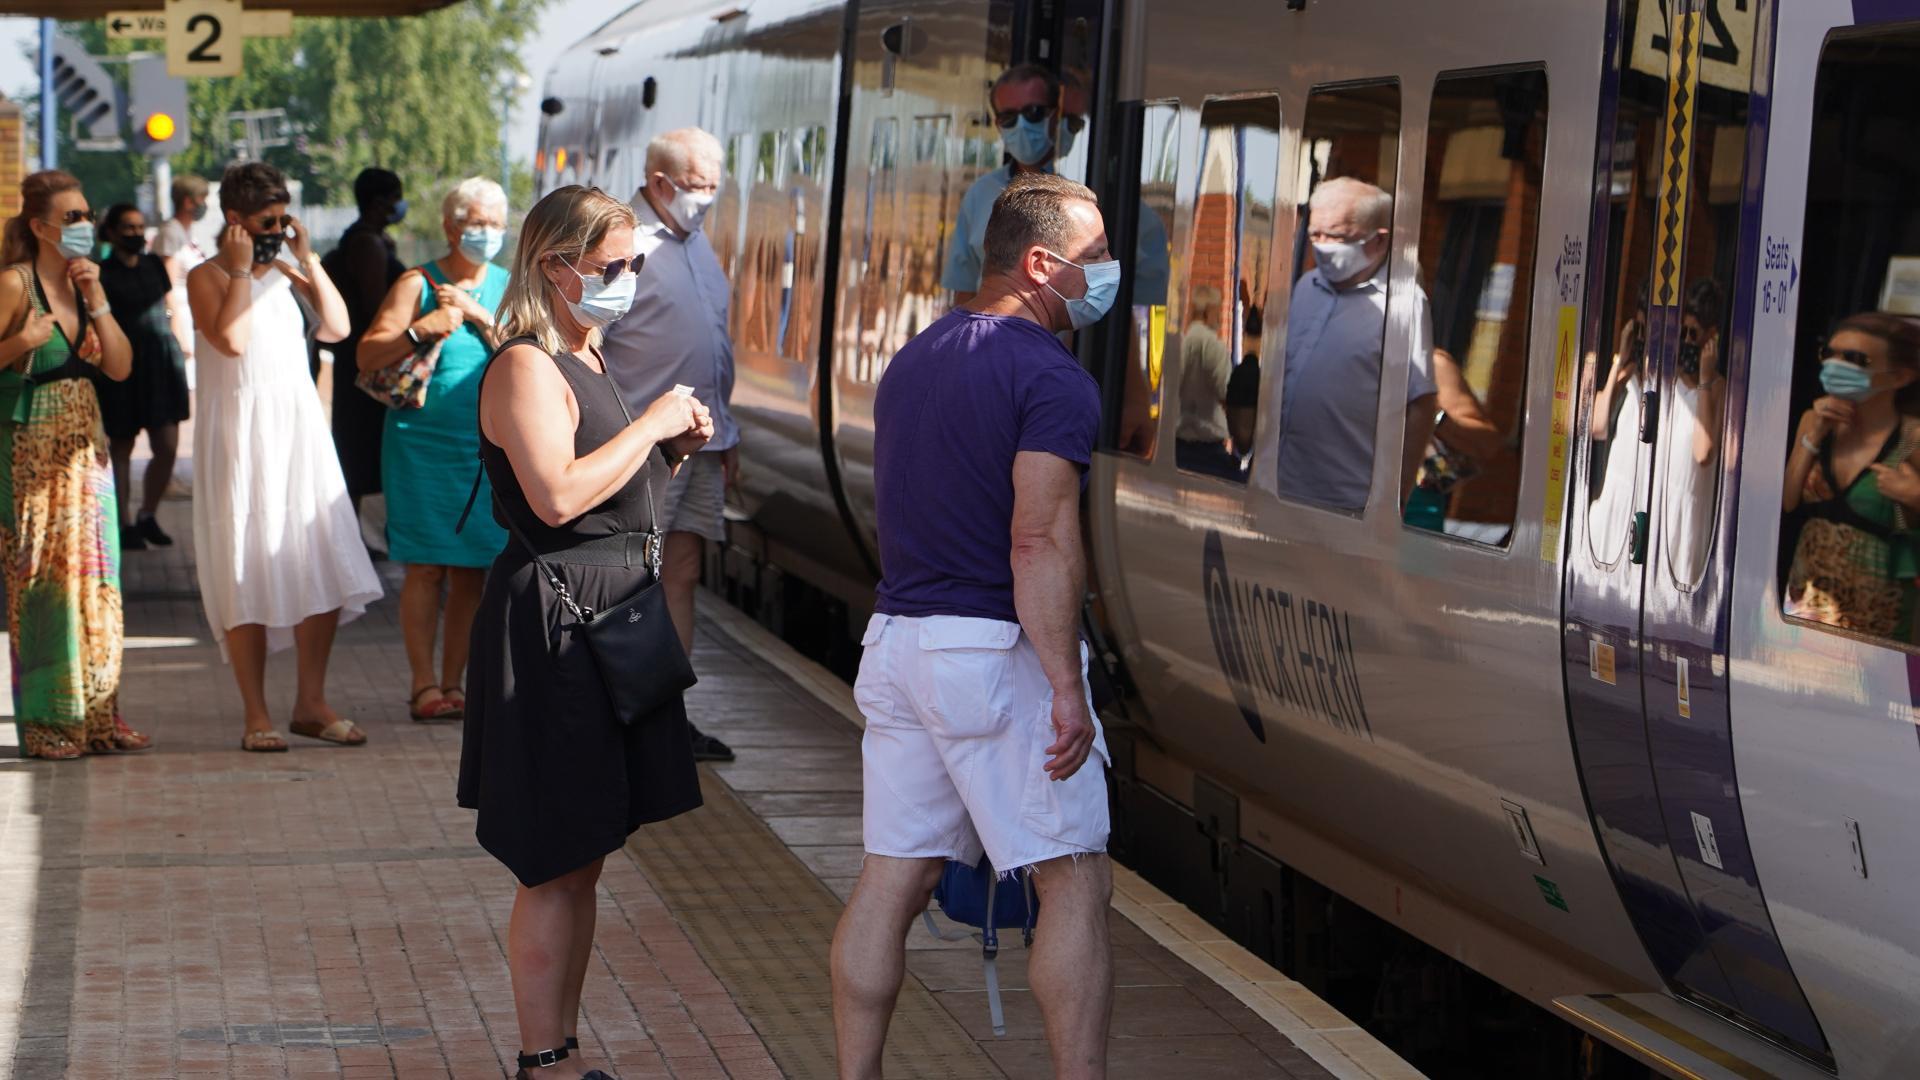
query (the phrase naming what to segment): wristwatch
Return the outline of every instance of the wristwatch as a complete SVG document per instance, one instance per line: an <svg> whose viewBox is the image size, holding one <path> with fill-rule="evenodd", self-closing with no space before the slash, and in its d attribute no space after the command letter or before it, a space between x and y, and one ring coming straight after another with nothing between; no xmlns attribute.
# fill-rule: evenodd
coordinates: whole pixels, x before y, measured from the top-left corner
<svg viewBox="0 0 1920 1080"><path fill-rule="evenodd" d="M416 330L410 324L404 331L405 336L410 343L416 348L421 346L423 342Z"/></svg>

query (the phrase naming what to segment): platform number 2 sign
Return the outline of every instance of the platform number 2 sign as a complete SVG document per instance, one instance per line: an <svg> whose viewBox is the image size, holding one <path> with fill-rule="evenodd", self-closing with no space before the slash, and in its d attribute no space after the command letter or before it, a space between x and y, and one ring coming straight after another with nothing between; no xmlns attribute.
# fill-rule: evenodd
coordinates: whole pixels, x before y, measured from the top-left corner
<svg viewBox="0 0 1920 1080"><path fill-rule="evenodd" d="M178 77L233 76L241 73L243 60L242 7L240 0L168 0L165 10L167 27L166 50L169 74Z"/></svg>

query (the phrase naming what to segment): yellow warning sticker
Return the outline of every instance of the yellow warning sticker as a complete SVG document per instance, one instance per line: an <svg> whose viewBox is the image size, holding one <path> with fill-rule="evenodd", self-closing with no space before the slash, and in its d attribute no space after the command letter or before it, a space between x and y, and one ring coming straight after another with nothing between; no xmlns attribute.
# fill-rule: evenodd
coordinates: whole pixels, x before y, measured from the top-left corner
<svg viewBox="0 0 1920 1080"><path fill-rule="evenodd" d="M1578 330L1578 308L1573 305L1562 305L1559 310L1555 356L1554 399L1552 408L1547 477L1540 551L1541 559L1551 562L1559 559L1567 488L1568 449L1574 413L1574 372Z"/></svg>
<svg viewBox="0 0 1920 1080"><path fill-rule="evenodd" d="M1590 669L1592 678L1608 685L1616 685L1616 668L1614 647L1597 639L1590 639Z"/></svg>
<svg viewBox="0 0 1920 1080"><path fill-rule="evenodd" d="M1684 657L1676 657L1677 712L1680 718L1691 718L1691 697L1688 659Z"/></svg>

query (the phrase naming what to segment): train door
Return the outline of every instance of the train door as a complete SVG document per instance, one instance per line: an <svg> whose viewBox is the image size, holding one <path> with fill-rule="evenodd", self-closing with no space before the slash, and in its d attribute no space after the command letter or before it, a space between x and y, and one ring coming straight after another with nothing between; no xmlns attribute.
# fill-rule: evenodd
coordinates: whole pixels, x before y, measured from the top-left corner
<svg viewBox="0 0 1920 1080"><path fill-rule="evenodd" d="M1732 513L1739 475L1739 431L1726 418L1742 415L1754 307L1758 209L1773 19L1771 0L1621 0L1612 37L1609 74L1618 94L1604 96L1592 236L1602 250L1590 288L1578 458L1575 462L1566 565L1564 647L1570 717L1590 812L1622 898L1652 961L1675 994L1775 1035L1810 1057L1831 1061L1827 1044L1773 930L1751 854L1734 771L1727 689Z"/></svg>

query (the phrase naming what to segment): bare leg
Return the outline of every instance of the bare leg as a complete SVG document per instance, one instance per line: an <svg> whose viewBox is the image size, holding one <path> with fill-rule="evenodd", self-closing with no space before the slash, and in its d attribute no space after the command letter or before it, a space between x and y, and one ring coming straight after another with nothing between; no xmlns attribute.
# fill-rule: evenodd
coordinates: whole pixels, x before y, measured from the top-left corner
<svg viewBox="0 0 1920 1080"><path fill-rule="evenodd" d="M130 461L138 436L131 438L109 440L109 451L120 520L116 524L122 526L130 524L132 519L129 510Z"/></svg>
<svg viewBox="0 0 1920 1080"><path fill-rule="evenodd" d="M425 708L437 700L438 694L422 695L424 689L438 686L433 663L433 652L438 626L442 584L446 576L446 568L434 565L408 564L400 595L400 619L405 650L411 674L410 698L412 706Z"/></svg>
<svg viewBox="0 0 1920 1080"><path fill-rule="evenodd" d="M445 606L445 633L442 647L441 686L450 689L462 689L469 651L471 630L483 587L485 572L476 568L450 567L446 569L448 584Z"/></svg>
<svg viewBox="0 0 1920 1080"><path fill-rule="evenodd" d="M245 624L228 629L225 638L227 651L242 700L245 732L268 731L272 726L264 688L267 648L265 627L259 624Z"/></svg>
<svg viewBox="0 0 1920 1080"><path fill-rule="evenodd" d="M597 914L597 895L593 887L578 891L574 916L574 938L563 991L561 1013L564 1035L577 1037L580 1027L580 1003L583 993L584 980L591 961Z"/></svg>
<svg viewBox="0 0 1920 1080"><path fill-rule="evenodd" d="M669 611L687 655L691 656L694 634L694 594L699 580L704 538L692 532L675 531L667 533L664 541L662 575Z"/></svg>
<svg viewBox="0 0 1920 1080"><path fill-rule="evenodd" d="M152 457L143 478L143 495L139 513L144 516L155 516L172 478L177 458L178 444L178 425L168 424L148 429L147 434Z"/></svg>
<svg viewBox="0 0 1920 1080"><path fill-rule="evenodd" d="M840 1080L880 1080L885 1036L905 972L905 936L914 919L925 910L943 867L943 859L904 859L868 854L851 898L837 926L831 948L832 999Z"/></svg>
<svg viewBox="0 0 1920 1080"><path fill-rule="evenodd" d="M582 938L591 947L591 924L581 930L579 915L582 894L591 902L603 861L595 859L594 863L533 888L518 886L508 932L508 958L523 1053L561 1047L578 1011L578 986L573 981L573 958ZM539 1072L541 1080L582 1077L585 1064L576 1056ZM574 1004L568 1012L569 996Z"/></svg>
<svg viewBox="0 0 1920 1080"><path fill-rule="evenodd" d="M1028 962L1029 980L1043 1019L1056 1080L1102 1080L1106 1075L1106 1054L1112 1002L1112 957L1108 931L1108 911L1111 898L1111 866L1105 854L1051 859L1032 868L1041 909Z"/></svg>
<svg viewBox="0 0 1920 1080"><path fill-rule="evenodd" d="M291 727L296 732L312 734L324 729L340 719L327 702L325 691L326 674L340 613L335 610L303 619L294 629L297 661L297 687ZM347 738L351 742L364 742L366 736L356 731Z"/></svg>

